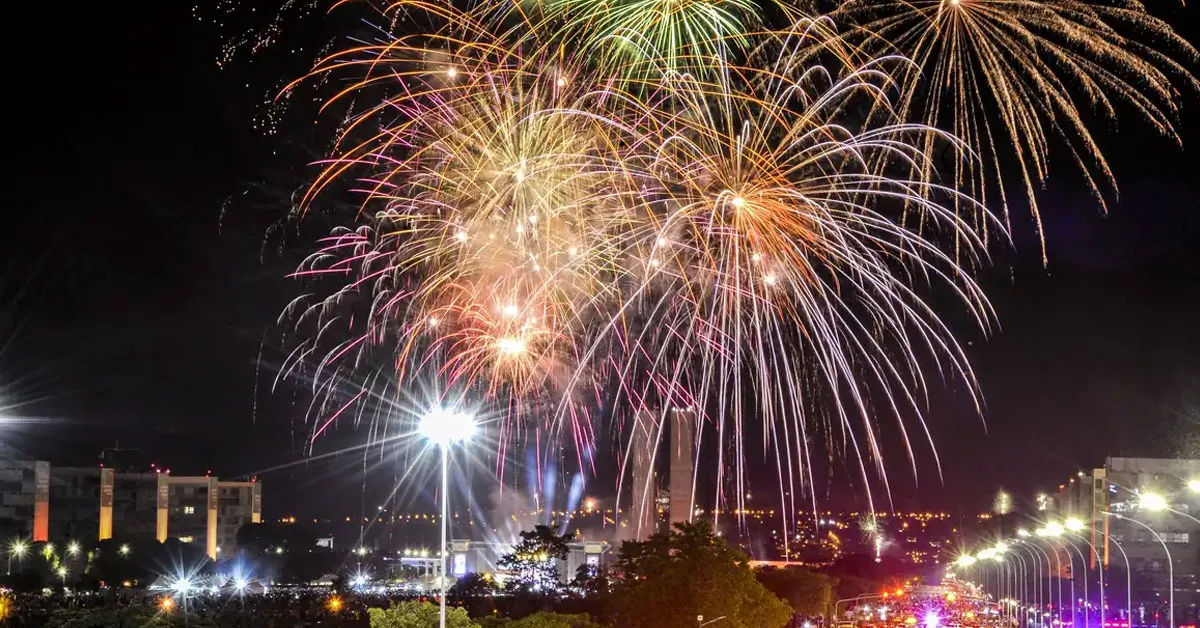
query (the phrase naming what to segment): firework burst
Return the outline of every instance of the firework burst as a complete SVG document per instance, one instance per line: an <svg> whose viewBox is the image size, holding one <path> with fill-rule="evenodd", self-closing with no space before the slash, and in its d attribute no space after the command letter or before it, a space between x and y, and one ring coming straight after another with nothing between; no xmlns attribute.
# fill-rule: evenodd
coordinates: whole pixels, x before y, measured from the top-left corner
<svg viewBox="0 0 1200 628"><path fill-rule="evenodd" d="M954 184L986 203L988 193L998 195L1007 218L1008 202L1001 175L1007 164L1016 165L1038 234L1043 230L1036 194L1049 174L1051 145L1063 144L1104 209L1106 190L1116 191L1114 176L1088 125L1089 111L1080 103L1087 103L1098 116L1115 121L1118 107L1126 107L1161 134L1178 141L1174 120L1177 85L1197 89L1197 82L1186 66L1197 61L1197 52L1166 23L1148 14L1140 3L1129 1L1104 2L1085 0L851 0L842 4L835 17L863 27L853 35L860 38L864 49L881 55L895 50L913 60L915 65L901 79L907 87L898 105L902 117L947 130L977 150L982 158L970 165L952 164Z"/></svg>
<svg viewBox="0 0 1200 628"><path fill-rule="evenodd" d="M866 482L873 469L883 476L879 415L897 418L915 471L916 453L904 416L920 416L927 363L975 386L969 365L951 333L922 296L932 284L955 296L983 328L991 318L987 302L958 260L981 261L982 239L955 207L987 213L959 192L933 180L926 145L935 141L961 151L958 140L931 127L891 117L892 72L903 60L887 57L850 65L842 54L820 65L829 23L808 20L755 44L755 64L735 65L721 56L678 55L653 76L613 78L607 67L531 45L532 55L504 45L471 15L412 3L446 24L445 28L339 52L319 65L313 77L351 76L335 98L375 103L353 114L305 200L306 207L342 190L362 198L354 225L332 233L296 273L313 287L285 313L305 338L285 368L309 370L325 414L363 416L348 408L371 396L346 392L340 381L383 381L396 392L433 379L438 390L471 391L497 416L498 469L512 446L537 447L541 457L557 456L571 443L581 467L595 443L599 408L619 432L636 421L651 432L650 443L662 440L670 406L695 407L718 444L717 505L730 485L740 502L753 435L779 468L780 492L796 498L811 481L814 441L851 451ZM919 232L899 219L904 210L920 213ZM961 246L958 256L942 249L947 241ZM347 376L375 367L375 377Z"/></svg>

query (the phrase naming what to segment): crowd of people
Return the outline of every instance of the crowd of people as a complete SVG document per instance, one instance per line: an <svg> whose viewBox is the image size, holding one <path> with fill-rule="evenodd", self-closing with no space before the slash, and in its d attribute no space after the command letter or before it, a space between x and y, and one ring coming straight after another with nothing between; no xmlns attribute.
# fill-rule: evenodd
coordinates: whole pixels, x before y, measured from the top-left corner
<svg viewBox="0 0 1200 628"><path fill-rule="evenodd" d="M148 620L158 618L158 623L149 625L234 628L364 628L368 625L367 608L389 606L391 597L378 594L357 594L345 597L320 589L278 589L259 594L241 596L205 594L184 596L127 589L108 589L93 593L63 594L6 594L7 617L0 624L17 628L65 628L80 625L120 628L145 626ZM85 617L89 623L81 623Z"/></svg>

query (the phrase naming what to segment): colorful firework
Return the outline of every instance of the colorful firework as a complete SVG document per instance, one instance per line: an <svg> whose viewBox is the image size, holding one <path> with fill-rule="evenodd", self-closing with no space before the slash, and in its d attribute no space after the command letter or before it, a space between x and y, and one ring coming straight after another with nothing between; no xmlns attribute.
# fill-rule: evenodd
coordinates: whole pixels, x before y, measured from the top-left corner
<svg viewBox="0 0 1200 628"><path fill-rule="evenodd" d="M615 2L596 2L592 0L551 0L542 4L545 22L541 29L548 32L555 28L557 35L550 41L583 41L585 53L599 54L601 67L638 70L640 74L655 70L659 72L674 69L682 60L727 58L732 51L741 50L749 43L747 31L759 24L760 7L751 0L619 0Z"/></svg>
<svg viewBox="0 0 1200 628"><path fill-rule="evenodd" d="M1101 117L1114 121L1118 107L1128 107L1159 133L1178 141L1174 119L1178 86L1199 87L1186 65L1196 63L1198 52L1163 21L1148 14L1141 3L1124 0L1105 2L1082 0L850 0L842 4L834 17L862 27L856 33L865 50L883 54L897 50L915 63L902 79L906 89L899 103L900 116L949 131L977 150L981 159L968 165L958 162L951 166L955 185L987 204L989 192L998 195L1007 220L1008 202L1001 173L1016 167L1039 236L1043 230L1036 192L1049 175L1051 146L1060 142L1077 165L1103 209L1107 190L1116 191L1114 176L1086 121L1090 113L1080 103L1086 103Z"/></svg>
<svg viewBox="0 0 1200 628"><path fill-rule="evenodd" d="M304 203L346 190L363 198L354 226L333 233L297 272L315 287L287 312L306 337L286 368L310 370L325 412L340 417L371 395L345 394L343 383L358 370L377 368L390 391L433 380L439 390L469 390L499 415L497 467L513 444L537 448L540 456L558 456L563 442L573 444L580 467L595 444L597 408L621 427L648 416L652 444L662 439L670 406L696 407L718 442L717 505L730 485L740 503L753 433L780 469L780 493L795 497L811 480L814 440L844 443L867 482L872 467L885 477L876 413L920 416L927 362L975 386L970 367L950 331L921 296L932 283L955 295L983 328L991 316L986 300L958 260L979 261L983 240L953 207L987 212L957 191L933 181L926 144L936 141L958 150L961 143L931 127L856 112L890 112L891 69L899 60L885 57L846 67L842 55L825 65L813 61L826 44L824 22L805 21L758 44L755 65L734 65L720 56L684 55L671 60L675 67L641 83L612 78L603 65L541 51L529 56L501 44L472 16L414 3L447 28L341 52L319 65L313 77L349 73L351 82L333 98L376 103L353 115ZM905 208L920 214L918 232L899 219ZM899 421L914 469L916 440ZM383 367L370 367L380 352L391 357ZM961 246L959 257L942 249L947 241Z"/></svg>

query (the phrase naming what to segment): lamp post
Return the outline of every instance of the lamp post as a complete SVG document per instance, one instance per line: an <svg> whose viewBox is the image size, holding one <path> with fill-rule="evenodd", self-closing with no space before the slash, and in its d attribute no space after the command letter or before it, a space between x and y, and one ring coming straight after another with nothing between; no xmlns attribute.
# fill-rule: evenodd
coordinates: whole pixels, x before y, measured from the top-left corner
<svg viewBox="0 0 1200 628"><path fill-rule="evenodd" d="M1173 567L1173 560L1165 542L1159 534L1148 525L1136 519L1115 513L1104 511L1105 516L1112 516L1116 518L1134 523L1146 529L1159 542L1163 549L1167 559L1168 571L1168 581L1169 589L1168 593L1169 617L1169 628L1175 628L1174 617L1174 590ZM1132 626L1132 619L1130 623Z"/></svg>
<svg viewBox="0 0 1200 628"><path fill-rule="evenodd" d="M1058 548L1051 540L1060 535L1066 530L1060 523L1052 522L1035 531L1039 537L1043 537L1054 554L1057 572L1056 576L1058 591L1058 605L1057 612L1060 624L1062 620L1064 606L1062 602L1062 566ZM1070 554L1064 550L1068 557L1071 581L1070 600L1072 604L1072 624L1074 620L1074 569Z"/></svg>
<svg viewBox="0 0 1200 628"><path fill-rule="evenodd" d="M449 411L439 408L428 413L420 420L418 431L422 436L439 448L441 459L441 530L439 599L439 627L446 628L447 559L448 492L449 478L449 448L456 443L468 441L477 431L477 426L473 417L465 413Z"/></svg>
<svg viewBox="0 0 1200 628"><path fill-rule="evenodd" d="M1019 538L1012 543L1014 547L1028 550L1032 566L1033 579L1031 600L1026 600L1027 604L1032 603L1038 614L1038 623L1040 627L1040 614L1042 610L1042 573L1041 550L1027 540L1031 533L1024 529L1020 529L1016 532ZM1028 611L1024 615L1028 626Z"/></svg>
<svg viewBox="0 0 1200 628"><path fill-rule="evenodd" d="M1028 597L1026 573L1028 566L1022 553L1015 551L1014 545L1008 545L1011 555L1016 561L1019 566L1013 573L1014 583L1012 598L1014 602L1012 612L1018 626L1025 626L1027 623L1027 618L1020 604L1028 604Z"/></svg>
<svg viewBox="0 0 1200 628"><path fill-rule="evenodd" d="M1097 528L1087 528L1090 530L1103 536L1106 542L1111 542L1118 550L1122 555L1125 564L1126 578L1126 617L1128 624L1127 628L1131 628L1132 624L1132 598L1131 575L1132 568L1127 555L1120 542L1107 533ZM1101 579L1103 576L1103 564L1101 564Z"/></svg>
<svg viewBox="0 0 1200 628"><path fill-rule="evenodd" d="M1065 535L1079 540L1085 543L1090 549L1089 559L1093 558L1097 561L1098 567L1100 604L1099 615L1100 628L1103 628L1106 605L1103 574L1104 570L1101 557L1093 544L1089 540L1076 533L1087 529L1083 521L1072 516L1063 523L1066 530ZM1090 573L1089 562L1084 560L1080 551L1081 560L1084 568L1085 601L1084 608L1084 620L1085 628L1088 626L1088 620L1090 612L1090 598L1087 593L1087 582Z"/></svg>

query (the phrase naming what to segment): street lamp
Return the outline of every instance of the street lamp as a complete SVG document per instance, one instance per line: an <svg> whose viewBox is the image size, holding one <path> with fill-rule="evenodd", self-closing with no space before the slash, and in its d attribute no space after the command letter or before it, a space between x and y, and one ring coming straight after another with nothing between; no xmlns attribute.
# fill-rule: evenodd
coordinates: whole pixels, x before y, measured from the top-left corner
<svg viewBox="0 0 1200 628"><path fill-rule="evenodd" d="M15 554L19 560L22 558L26 551L27 547L23 541L17 540L10 547L7 558L7 575L11 575L11 566L12 558Z"/></svg>
<svg viewBox="0 0 1200 628"><path fill-rule="evenodd" d="M72 541L68 546L67 552L71 556L77 556L80 551L80 545L76 542Z"/></svg>
<svg viewBox="0 0 1200 628"><path fill-rule="evenodd" d="M119 549L119 554L123 557L127 557L130 552L130 546L127 544L122 544Z"/></svg>
<svg viewBox="0 0 1200 628"><path fill-rule="evenodd" d="M1187 481L1187 486L1188 490L1194 493L1200 493L1200 479L1195 479Z"/></svg>
<svg viewBox="0 0 1200 628"><path fill-rule="evenodd" d="M1140 494L1138 504L1142 508L1149 511L1156 512L1165 510L1169 508L1166 498L1160 494L1147 492Z"/></svg>
<svg viewBox="0 0 1200 628"><path fill-rule="evenodd" d="M1168 546L1159 534L1150 526L1136 519L1111 512L1104 511L1105 516L1112 516L1138 525L1146 529L1160 544L1163 549L1167 559L1168 573L1168 582L1169 628L1175 628L1174 607L1174 592L1173 561Z"/></svg>
<svg viewBox="0 0 1200 628"><path fill-rule="evenodd" d="M447 558L446 554L448 515L449 452L452 445L469 440L478 431L474 417L466 413L437 408L422 417L418 426L418 432L430 442L438 446L441 456L441 544L439 558L440 571L439 596L439 627L446 628L446 597L447 589L446 566Z"/></svg>

